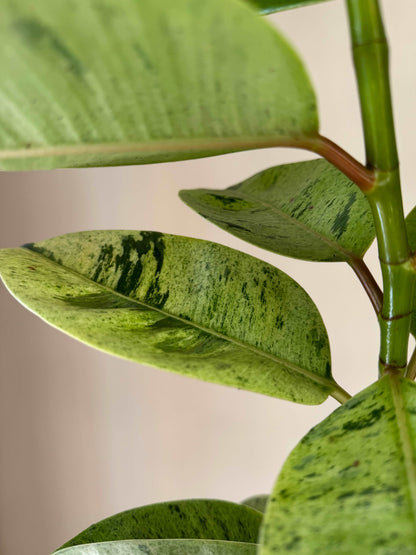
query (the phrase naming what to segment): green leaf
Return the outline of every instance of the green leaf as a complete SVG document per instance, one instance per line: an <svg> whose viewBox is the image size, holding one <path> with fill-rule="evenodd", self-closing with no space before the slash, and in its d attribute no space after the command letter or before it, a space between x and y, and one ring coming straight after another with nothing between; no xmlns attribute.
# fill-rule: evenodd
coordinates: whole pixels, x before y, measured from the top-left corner
<svg viewBox="0 0 416 555"><path fill-rule="evenodd" d="M247 498L241 503L252 508L260 512L264 513L265 511L268 500L268 495L263 494L257 495Z"/></svg>
<svg viewBox="0 0 416 555"><path fill-rule="evenodd" d="M200 539L223 540L241 542L256 543L262 518L261 513L243 505L224 501L197 499L191 500L176 501L154 504L129 510L110 517L91 526L63 545L62 548L76 545L120 540L141 539Z"/></svg>
<svg viewBox="0 0 416 555"><path fill-rule="evenodd" d="M369 203L357 186L324 159L272 167L240 183L221 191L210 189L184 190L180 192L181 199L198 213L223 229L244 240L273 252L306 260L323 261L348 261L355 258L361 258L375 237L375 232Z"/></svg>
<svg viewBox="0 0 416 555"><path fill-rule="evenodd" d="M293 553L299 555L317 553L324 555L355 553L385 555L391 554L410 555L415 553L416 539L416 384L403 378L391 375L385 377L354 397L308 433L293 451L284 466L270 499L264 520L261 555Z"/></svg>
<svg viewBox="0 0 416 555"><path fill-rule="evenodd" d="M416 207L414 207L411 212L407 216L405 220L406 224L408 239L409 243L412 253L416 253ZM415 292L413 305L414 307L412 316L411 327L411 332L416 338L416 290Z"/></svg>
<svg viewBox="0 0 416 555"><path fill-rule="evenodd" d="M235 0L177 0L170 2L163 0L75 0L64 2L53 0L22 1L0 0L0 74L0 160L4 169L28 169L135 164L193 158L241 150L296 143L303 137L317 134L318 125L314 92L300 60L290 46L268 22L260 18L246 3Z"/></svg>
<svg viewBox="0 0 416 555"><path fill-rule="evenodd" d="M266 14L299 7L303 7L308 5L322 2L328 0L249 0L254 6L258 7L261 13Z"/></svg>
<svg viewBox="0 0 416 555"><path fill-rule="evenodd" d="M412 252L416 252L416 205L408 215L407 214L406 221L406 225L409 243L411 248Z"/></svg>
<svg viewBox="0 0 416 555"><path fill-rule="evenodd" d="M0 273L10 291L28 308L56 327L94 347L125 358L201 379L308 404L321 403L330 393L335 396L341 391L331 376L328 339L321 317L307 293L286 274L259 260L215 243L154 232L118 231L95 231L69 234L17 249L0 250Z"/></svg>
<svg viewBox="0 0 416 555"><path fill-rule="evenodd" d="M130 540L89 544L72 547L59 551L59 555L256 555L257 545L252 543L243 543L227 541L205 540L184 540L172 539L170 540L142 540L138 541Z"/></svg>

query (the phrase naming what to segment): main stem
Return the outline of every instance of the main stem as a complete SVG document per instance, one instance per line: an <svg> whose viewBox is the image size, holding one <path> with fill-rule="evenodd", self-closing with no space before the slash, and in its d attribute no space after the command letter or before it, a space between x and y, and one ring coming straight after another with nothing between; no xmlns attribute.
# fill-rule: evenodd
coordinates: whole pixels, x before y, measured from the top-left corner
<svg viewBox="0 0 416 555"><path fill-rule="evenodd" d="M381 374L388 372L404 372L407 364L407 352L415 275L409 260L410 252L405 225L400 184L399 166L394 127L389 80L388 57L388 46L385 34L378 0L347 0L354 62L359 92L365 140L367 167L375 172L376 180L373 188L366 193L372 210L375 224L383 282L383 303L379 318L381 340L379 369Z"/></svg>

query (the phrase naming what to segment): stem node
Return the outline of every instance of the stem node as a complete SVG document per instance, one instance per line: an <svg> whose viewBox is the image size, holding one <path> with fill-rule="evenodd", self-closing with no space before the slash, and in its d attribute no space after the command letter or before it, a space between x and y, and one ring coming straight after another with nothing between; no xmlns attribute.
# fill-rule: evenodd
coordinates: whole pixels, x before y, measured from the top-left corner
<svg viewBox="0 0 416 555"><path fill-rule="evenodd" d="M416 274L412 267L403 210L400 182L398 157L395 137L389 78L388 47L380 10L378 0L347 0L347 4L350 22L353 56L359 92L366 148L367 168L373 168L375 179L372 189L365 191L373 213L383 279L383 301L379 316L380 334L380 374L404 372L407 364L407 351L413 301L413 292Z"/></svg>

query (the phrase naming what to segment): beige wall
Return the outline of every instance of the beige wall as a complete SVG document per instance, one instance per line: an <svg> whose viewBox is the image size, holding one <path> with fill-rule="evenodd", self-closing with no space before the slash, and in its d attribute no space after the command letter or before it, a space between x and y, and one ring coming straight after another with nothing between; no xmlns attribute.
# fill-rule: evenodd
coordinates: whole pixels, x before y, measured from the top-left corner
<svg viewBox="0 0 416 555"><path fill-rule="evenodd" d="M161 500L195 497L223 498L237 501L255 493L269 491L286 456L303 434L336 406L334 400L314 409L200 382L116 359L93 350L57 332L23 309L1 290L0 381L0 554L5 555L46 555L71 536L98 519L128 508ZM307 159L307 153L288 150L270 150L174 164L108 169L60 171L1 175L0 231L1 246L14 246L72 231L98 228L150 229L199 237L221 242L261 257L288 272L308 290L320 308L328 328L332 346L334 375L353 393L376 379L377 327L373 312L350 269L340 264L315 264L286 259L246 245L196 216L177 199L177 190L186 187L225 187L274 164ZM338 1L275 15L272 20L289 36L305 58L318 93L323 132L362 159L362 142L343 2ZM384 5L392 47L393 88L407 211L416 203L416 189L412 175L416 172L415 137L416 44L413 38L416 6L412 0L385 0ZM376 255L372 247L368 262L377 273Z"/></svg>

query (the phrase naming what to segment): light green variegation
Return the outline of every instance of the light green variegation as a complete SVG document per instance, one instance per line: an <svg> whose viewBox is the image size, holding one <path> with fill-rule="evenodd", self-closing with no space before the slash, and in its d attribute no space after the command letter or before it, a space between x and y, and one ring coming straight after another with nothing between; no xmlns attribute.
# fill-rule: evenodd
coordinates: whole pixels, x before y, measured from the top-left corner
<svg viewBox="0 0 416 555"><path fill-rule="evenodd" d="M358 187L333 166L323 159L274 167L255 175L241 183L223 190L206 189L184 190L180 192L181 199L197 212L223 229L242 239L273 252L301 259L320 261L348 261L362 257L374 238L375 232L369 203Z"/></svg>
<svg viewBox="0 0 416 555"><path fill-rule="evenodd" d="M83 544L122 540L139 539L200 539L223 540L241 542L256 543L263 514L253 509L239 504L224 501L214 500L196 499L159 503L128 510L110 517L91 526L61 547L63 548Z"/></svg>
<svg viewBox="0 0 416 555"><path fill-rule="evenodd" d="M388 375L352 399L307 434L293 451L284 466L270 499L264 519L260 555L293 553L297 555L330 554L414 555L416 548L416 384L398 376Z"/></svg>
<svg viewBox="0 0 416 555"><path fill-rule="evenodd" d="M319 312L306 292L286 274L256 258L210 242L146 231L94 231L70 234L12 249L0 249L0 275L10 292L34 314L76 339L108 353L191 377L305 404L321 404L330 394L344 405L305 435L286 461L271 495L256 495L238 504L213 500L172 501L128 510L91 525L55 552L64 555L416 555L416 383L416 349L409 360L409 332L416 336L416 208L404 218L389 78L389 50L378 0L345 0L363 126L365 159L362 163L320 133L314 90L299 56L270 23L259 15L326 1L313 0L0 0L0 169L15 170L122 165L175 161L276 146L306 148L324 159L270 168L226 190L197 189L180 192L182 199L204 217L235 236L274 253L311 261L350 263L374 306L379 328L378 381L352 398L332 378L328 336ZM382 291L362 258L376 235L381 272Z"/></svg>
<svg viewBox="0 0 416 555"><path fill-rule="evenodd" d="M153 232L115 231L96 231L70 234L20 248L0 250L0 272L7 287L21 302L46 321L84 342L97 348L129 359L201 379L308 404L320 403L330 394L342 401L349 397L333 380L330 369L330 355L327 334L317 309L305 291L284 273L257 259L214 243Z"/></svg>
<svg viewBox="0 0 416 555"><path fill-rule="evenodd" d="M4 169L27 169L134 164L184 159L281 144L291 144L306 135L316 135L318 126L314 93L301 62L290 46L267 21L263 20L244 2L237 0L177 0L170 2L163 0L75 0L67 2L52 0L24 1L0 0L0 162Z"/></svg>
<svg viewBox="0 0 416 555"><path fill-rule="evenodd" d="M246 499L242 502L243 504L253 508L254 509L263 513L265 512L266 507L268 500L268 495L262 494L260 495L256 495Z"/></svg>
<svg viewBox="0 0 416 555"><path fill-rule="evenodd" d="M320 3L328 0L247 0L255 6L259 8L260 12L264 14L267 14L293 8L301 7L317 3Z"/></svg>
<svg viewBox="0 0 416 555"><path fill-rule="evenodd" d="M169 540L145 540L137 541L131 540L99 543L82 545L64 549L59 551L59 555L256 555L258 545L254 544L227 541L205 540L185 540L171 539Z"/></svg>

